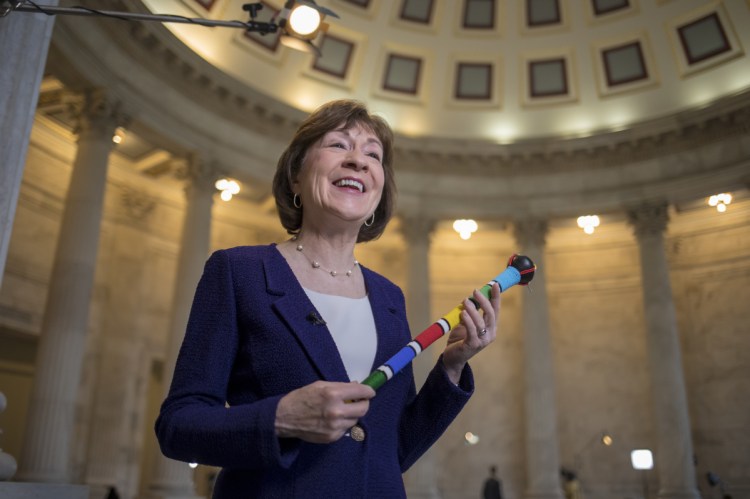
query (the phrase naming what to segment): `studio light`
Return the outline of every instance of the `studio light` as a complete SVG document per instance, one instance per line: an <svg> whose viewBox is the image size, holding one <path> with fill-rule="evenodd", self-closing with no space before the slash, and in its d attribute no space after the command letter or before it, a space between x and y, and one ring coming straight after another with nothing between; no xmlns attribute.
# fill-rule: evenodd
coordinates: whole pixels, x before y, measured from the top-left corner
<svg viewBox="0 0 750 499"><path fill-rule="evenodd" d="M636 449L631 452L631 462L633 469L638 470L648 470L652 469L654 465L653 460L653 456L652 452L648 449Z"/></svg>
<svg viewBox="0 0 750 499"><path fill-rule="evenodd" d="M339 17L336 13L324 7L319 6L312 0L287 0L280 14L279 26L282 32L279 39L283 45L296 50L313 53L320 56L320 50L311 42L322 32L326 32L329 25L323 21L326 16Z"/></svg>

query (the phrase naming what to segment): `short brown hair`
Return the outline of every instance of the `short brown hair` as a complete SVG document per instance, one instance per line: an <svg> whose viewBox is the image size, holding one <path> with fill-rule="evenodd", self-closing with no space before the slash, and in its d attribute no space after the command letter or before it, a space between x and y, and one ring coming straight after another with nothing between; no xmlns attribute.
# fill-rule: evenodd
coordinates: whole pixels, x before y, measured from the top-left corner
<svg viewBox="0 0 750 499"><path fill-rule="evenodd" d="M352 100L336 100L323 105L316 110L300 125L291 142L279 159L273 182L273 192L281 223L290 235L299 233L302 222L302 208L295 208L293 202L294 193L291 187L300 171L309 148L326 134L343 126L344 130L359 125L376 135L383 147L383 155L381 161L384 171L384 184L381 199L375 211L375 220L371 226L362 225L356 242L364 242L376 239L383 233L395 209L396 187L393 168L393 133L387 122L381 117L370 114L363 102Z"/></svg>

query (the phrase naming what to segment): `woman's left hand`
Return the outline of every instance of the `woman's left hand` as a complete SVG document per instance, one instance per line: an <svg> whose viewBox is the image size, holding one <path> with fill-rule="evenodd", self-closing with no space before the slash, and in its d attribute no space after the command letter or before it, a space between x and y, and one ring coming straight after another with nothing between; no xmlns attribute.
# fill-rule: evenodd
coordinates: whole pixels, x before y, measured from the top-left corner
<svg viewBox="0 0 750 499"><path fill-rule="evenodd" d="M500 293L499 286L496 282L492 284L491 296L489 300L476 289L472 295L481 308L481 313L468 297L464 303L464 309L460 315L460 322L450 333L442 360L449 377L454 384L458 384L462 372L468 360L492 342L495 338L500 305Z"/></svg>

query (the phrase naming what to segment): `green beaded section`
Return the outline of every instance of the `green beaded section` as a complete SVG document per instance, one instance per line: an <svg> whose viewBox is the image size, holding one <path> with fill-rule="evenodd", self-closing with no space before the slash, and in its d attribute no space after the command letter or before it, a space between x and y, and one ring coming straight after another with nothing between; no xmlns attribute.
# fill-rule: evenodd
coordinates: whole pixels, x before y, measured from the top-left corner
<svg viewBox="0 0 750 499"><path fill-rule="evenodd" d="M374 370L366 379L362 381L362 384L367 385L376 390L382 386L387 380L386 374L379 370Z"/></svg>

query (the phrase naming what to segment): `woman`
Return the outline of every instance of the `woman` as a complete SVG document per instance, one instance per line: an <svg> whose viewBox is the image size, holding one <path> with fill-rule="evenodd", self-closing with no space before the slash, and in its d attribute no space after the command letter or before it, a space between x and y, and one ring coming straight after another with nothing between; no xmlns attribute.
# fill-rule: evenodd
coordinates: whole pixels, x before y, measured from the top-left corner
<svg viewBox="0 0 750 499"><path fill-rule="evenodd" d="M380 237L393 212L394 195L392 132L386 122L355 101L336 101L319 108L301 126L278 162L273 188L282 224L293 238L277 245L232 248L215 252L207 262L196 295L169 393L155 427L163 454L174 459L222 467L214 489L214 498L405 498L401 476L440 436L473 393L473 379L467 360L494 340L500 297L496 285L490 301L475 291L481 312L468 302L460 324L451 332L445 350L418 395L409 366L377 391L357 383L411 340L402 292L390 281L358 264L353 255L355 244Z"/></svg>

